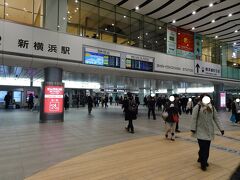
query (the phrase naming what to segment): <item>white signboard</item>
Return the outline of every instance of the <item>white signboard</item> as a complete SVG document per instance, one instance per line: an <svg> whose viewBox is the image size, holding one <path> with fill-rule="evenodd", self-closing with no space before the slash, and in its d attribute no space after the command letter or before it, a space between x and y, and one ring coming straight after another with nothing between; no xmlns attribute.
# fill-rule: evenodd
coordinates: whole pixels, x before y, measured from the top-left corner
<svg viewBox="0 0 240 180"><path fill-rule="evenodd" d="M160 54L156 54L156 57L154 65L154 71L161 72L175 73L178 74L194 75L194 61L192 60L179 57L171 56L158 53Z"/></svg>
<svg viewBox="0 0 240 180"><path fill-rule="evenodd" d="M7 52L13 52L17 53L30 55L44 57L49 57L57 59L74 60L78 61L82 61L82 53L81 48L82 50L81 38L79 37L69 35L55 32L42 29L17 24L8 22L4 22L0 21L4 26L3 42L4 46L3 45L3 50ZM2 27L0 23L0 36Z"/></svg>
<svg viewBox="0 0 240 180"><path fill-rule="evenodd" d="M3 39L4 41L3 50L5 51L18 53L27 54L32 54L32 45L33 47L32 40L33 28L29 26L26 26L12 23L6 22L4 24L4 35Z"/></svg>
<svg viewBox="0 0 240 180"><path fill-rule="evenodd" d="M153 62L154 58L150 57L143 56L130 54L128 54L127 53L126 58L136 60L145 61L149 62Z"/></svg>
<svg viewBox="0 0 240 180"><path fill-rule="evenodd" d="M172 26L168 26L167 31L167 54L176 55L176 49L177 37L177 33L175 32L177 32L176 28Z"/></svg>
<svg viewBox="0 0 240 180"><path fill-rule="evenodd" d="M200 75L215 76L221 77L221 65L205 62L197 60L195 62L195 74Z"/></svg>

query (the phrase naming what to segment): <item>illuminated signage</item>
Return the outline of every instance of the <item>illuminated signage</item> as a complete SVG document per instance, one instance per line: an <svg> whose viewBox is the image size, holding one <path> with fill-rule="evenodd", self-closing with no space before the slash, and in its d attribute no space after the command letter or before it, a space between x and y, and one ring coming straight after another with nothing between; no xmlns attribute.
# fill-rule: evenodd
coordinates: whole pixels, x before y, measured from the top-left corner
<svg viewBox="0 0 240 180"><path fill-rule="evenodd" d="M226 106L226 92L220 92L220 106L221 108L225 108Z"/></svg>
<svg viewBox="0 0 240 180"><path fill-rule="evenodd" d="M44 100L44 113L62 113L63 111L63 98L64 90L63 86L45 86L44 93L45 91Z"/></svg>

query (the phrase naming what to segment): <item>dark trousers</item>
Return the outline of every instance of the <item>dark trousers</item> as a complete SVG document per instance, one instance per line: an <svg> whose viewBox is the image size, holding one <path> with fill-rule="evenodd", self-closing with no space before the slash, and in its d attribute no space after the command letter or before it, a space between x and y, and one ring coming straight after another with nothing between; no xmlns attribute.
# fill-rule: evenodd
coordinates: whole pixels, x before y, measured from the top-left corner
<svg viewBox="0 0 240 180"><path fill-rule="evenodd" d="M177 122L176 125L176 131L179 130L179 122Z"/></svg>
<svg viewBox="0 0 240 180"><path fill-rule="evenodd" d="M152 111L153 119L156 119L155 110L156 109L153 109L149 108L148 111L148 118L150 118L150 114Z"/></svg>
<svg viewBox="0 0 240 180"><path fill-rule="evenodd" d="M134 120L128 120L128 122L129 122L127 127L128 131L134 132L134 128L133 123L132 121Z"/></svg>
<svg viewBox="0 0 240 180"><path fill-rule="evenodd" d="M211 141L207 140L204 140L198 139L199 149L199 153L198 151L199 156L199 160L201 164L201 166L205 166L206 167L209 156L210 145Z"/></svg>

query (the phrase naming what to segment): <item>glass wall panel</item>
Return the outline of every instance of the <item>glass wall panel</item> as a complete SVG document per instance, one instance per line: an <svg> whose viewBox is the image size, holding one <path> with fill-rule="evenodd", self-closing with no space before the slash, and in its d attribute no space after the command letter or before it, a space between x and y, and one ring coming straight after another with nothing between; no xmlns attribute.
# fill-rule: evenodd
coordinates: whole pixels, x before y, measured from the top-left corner
<svg viewBox="0 0 240 180"><path fill-rule="evenodd" d="M60 21L61 19L62 18L67 22L67 33L75 35L79 35L80 31L79 33L80 14L80 2L75 0L68 0L68 6L67 15L65 17L60 17Z"/></svg>
<svg viewBox="0 0 240 180"><path fill-rule="evenodd" d="M96 38L100 37L98 35L98 24L99 20L98 11L98 7L87 3L81 2L80 21L80 29L81 33L80 35L88 37Z"/></svg>
<svg viewBox="0 0 240 180"><path fill-rule="evenodd" d="M39 27L43 27L43 16L44 18L43 13L43 0L34 0L34 14L33 25Z"/></svg>
<svg viewBox="0 0 240 180"><path fill-rule="evenodd" d="M5 11L5 19L21 23L29 25L32 25L33 23L33 0L25 0L21 1L17 0L5 0L5 6L6 4Z"/></svg>
<svg viewBox="0 0 240 180"><path fill-rule="evenodd" d="M129 45L131 44L130 37L130 11L127 10L119 7L116 7L116 20L115 33L117 37L117 41L116 43L120 44Z"/></svg>
<svg viewBox="0 0 240 180"><path fill-rule="evenodd" d="M0 0L0 19L3 19L4 17L4 0Z"/></svg>
<svg viewBox="0 0 240 180"><path fill-rule="evenodd" d="M115 13L112 11L100 8L99 11L99 31L101 40L109 42L114 42L118 41L116 40L115 31L115 25L116 27L115 20ZM107 38L104 37L106 36Z"/></svg>

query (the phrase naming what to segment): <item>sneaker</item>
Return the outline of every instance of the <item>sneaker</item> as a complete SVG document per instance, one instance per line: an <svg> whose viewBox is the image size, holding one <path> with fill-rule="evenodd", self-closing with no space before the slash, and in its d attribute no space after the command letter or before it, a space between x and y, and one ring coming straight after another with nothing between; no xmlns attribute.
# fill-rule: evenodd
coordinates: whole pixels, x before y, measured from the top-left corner
<svg viewBox="0 0 240 180"><path fill-rule="evenodd" d="M209 167L209 165L210 164L206 163L206 167ZM199 158L198 160L196 161L200 163L201 162Z"/></svg>

